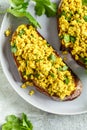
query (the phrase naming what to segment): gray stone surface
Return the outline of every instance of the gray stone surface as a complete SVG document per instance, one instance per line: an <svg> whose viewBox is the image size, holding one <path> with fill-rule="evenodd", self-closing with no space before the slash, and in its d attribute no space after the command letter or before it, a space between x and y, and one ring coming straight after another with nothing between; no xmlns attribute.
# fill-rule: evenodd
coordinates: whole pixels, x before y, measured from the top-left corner
<svg viewBox="0 0 87 130"><path fill-rule="evenodd" d="M34 127L34 130L87 130L87 114L78 115L72 116L63 116L50 114L42 111L36 108L29 104L20 97L13 89L7 80L2 70L1 64L0 66L0 125L2 122L6 115L11 114L15 114L19 115L23 112L26 113L32 122ZM8 5L8 1L6 0L0 0L0 9L5 9ZM0 15L0 26L3 18L3 15Z"/></svg>

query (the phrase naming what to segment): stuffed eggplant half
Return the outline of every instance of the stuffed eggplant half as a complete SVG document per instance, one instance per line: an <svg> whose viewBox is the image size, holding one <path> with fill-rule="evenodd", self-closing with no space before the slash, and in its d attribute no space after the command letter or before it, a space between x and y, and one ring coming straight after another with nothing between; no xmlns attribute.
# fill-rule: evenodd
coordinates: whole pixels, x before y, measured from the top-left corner
<svg viewBox="0 0 87 130"><path fill-rule="evenodd" d="M27 82L28 81L34 85L32 86L35 86L37 90L46 95L49 96L55 100L62 100L60 101L68 100L72 100L80 95L82 91L82 84L80 80L72 71L63 61L61 57L59 55L47 41L43 38L33 26L23 24L19 26L18 27L12 36L11 43L11 49L14 59L15 62L21 79L23 82Z"/></svg>
<svg viewBox="0 0 87 130"><path fill-rule="evenodd" d="M59 5L58 12L58 34L60 38L61 44L61 50L68 50L69 54L70 53L77 63L86 68L87 68L87 2L83 0L61 0Z"/></svg>

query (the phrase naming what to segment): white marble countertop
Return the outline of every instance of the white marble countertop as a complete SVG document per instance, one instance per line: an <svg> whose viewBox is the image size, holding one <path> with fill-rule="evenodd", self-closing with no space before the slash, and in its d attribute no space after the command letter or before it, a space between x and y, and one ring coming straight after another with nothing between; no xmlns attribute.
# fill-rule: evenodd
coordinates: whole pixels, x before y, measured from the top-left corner
<svg viewBox="0 0 87 130"><path fill-rule="evenodd" d="M2 119L4 119L6 115L11 114L19 114L23 112L26 113L33 124L34 128L34 130L87 130L87 114L78 115L72 116L63 116L50 114L42 111L36 108L29 104L20 97L13 89L7 80L3 72L1 65L0 66L0 124L2 123ZM0 8L5 9L7 5L7 0L0 0ZM3 18L3 15L0 15L0 26Z"/></svg>

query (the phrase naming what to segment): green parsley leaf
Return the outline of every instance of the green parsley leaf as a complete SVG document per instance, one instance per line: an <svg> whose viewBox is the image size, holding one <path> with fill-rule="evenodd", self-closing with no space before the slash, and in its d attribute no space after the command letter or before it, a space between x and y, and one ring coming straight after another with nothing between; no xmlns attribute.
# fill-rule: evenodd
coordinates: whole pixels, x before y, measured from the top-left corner
<svg viewBox="0 0 87 130"><path fill-rule="evenodd" d="M64 42L66 43L70 42L70 35L66 34L64 36Z"/></svg>
<svg viewBox="0 0 87 130"><path fill-rule="evenodd" d="M76 37L72 36L70 36L70 41L73 43L75 43L76 39Z"/></svg>
<svg viewBox="0 0 87 130"><path fill-rule="evenodd" d="M14 46L11 46L11 51L12 53L16 53L17 49L16 45L14 43Z"/></svg>
<svg viewBox="0 0 87 130"><path fill-rule="evenodd" d="M12 7L17 6L24 3L24 0L9 0L10 3Z"/></svg>
<svg viewBox="0 0 87 130"><path fill-rule="evenodd" d="M54 63L56 60L56 56L54 54L50 54L48 58L48 60L52 60Z"/></svg>
<svg viewBox="0 0 87 130"><path fill-rule="evenodd" d="M21 37L23 37L21 36L25 34L25 30L23 29L19 31L18 35Z"/></svg>
<svg viewBox="0 0 87 130"><path fill-rule="evenodd" d="M57 4L53 2L52 2L49 0L32 0L36 3L35 7L35 11L37 15L41 16L42 14L46 14L47 17L51 17L56 15L57 13Z"/></svg>
<svg viewBox="0 0 87 130"><path fill-rule="evenodd" d="M23 112L22 117L22 122L24 127L29 128L26 130L32 130L33 128L32 124L28 119L27 117Z"/></svg>
<svg viewBox="0 0 87 130"><path fill-rule="evenodd" d="M86 65L87 63L87 58L83 58L83 61Z"/></svg>
<svg viewBox="0 0 87 130"><path fill-rule="evenodd" d="M87 16L86 14L83 18L85 21L86 23L87 21Z"/></svg>
<svg viewBox="0 0 87 130"><path fill-rule="evenodd" d="M82 5L83 5L87 6L87 0L82 0Z"/></svg>
<svg viewBox="0 0 87 130"><path fill-rule="evenodd" d="M58 71L64 71L68 69L68 66L64 65L66 66L60 67L59 66Z"/></svg>
<svg viewBox="0 0 87 130"><path fill-rule="evenodd" d="M68 85L69 81L70 81L68 77L66 75L64 82L64 83Z"/></svg>
<svg viewBox="0 0 87 130"><path fill-rule="evenodd" d="M39 23L38 23L30 13L23 10L22 9L18 10L14 8L10 9L12 8L10 8L6 11L17 17L26 17L29 21L29 23L36 27L39 26L40 27Z"/></svg>
<svg viewBox="0 0 87 130"><path fill-rule="evenodd" d="M50 76L53 78L56 76L52 73L50 73Z"/></svg>
<svg viewBox="0 0 87 130"><path fill-rule="evenodd" d="M23 118L20 118L14 115L11 115L7 116L6 121L7 122L2 125L2 130L33 130L33 128L32 124L28 119L27 117L23 112L22 117Z"/></svg>
<svg viewBox="0 0 87 130"><path fill-rule="evenodd" d="M37 3L35 7L36 15L40 16L44 14L45 13L45 9L44 6L43 6L39 3Z"/></svg>

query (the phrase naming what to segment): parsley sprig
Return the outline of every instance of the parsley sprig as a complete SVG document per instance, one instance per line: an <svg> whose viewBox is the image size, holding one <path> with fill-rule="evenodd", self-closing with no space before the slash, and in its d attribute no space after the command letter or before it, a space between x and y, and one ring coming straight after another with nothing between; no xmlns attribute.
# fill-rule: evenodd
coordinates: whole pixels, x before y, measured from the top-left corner
<svg viewBox="0 0 87 130"><path fill-rule="evenodd" d="M7 116L6 121L7 122L2 125L2 130L33 130L33 128L32 124L28 119L26 115L26 114L23 113L22 116L22 118L20 118L14 115L11 115Z"/></svg>
<svg viewBox="0 0 87 130"><path fill-rule="evenodd" d="M40 25L36 20L27 10L29 4L29 0L24 1L26 0L9 0L10 4L10 6L7 10L7 12L12 14L13 15L17 17L26 17L29 21L29 23L36 27L39 26L40 28Z"/></svg>
<svg viewBox="0 0 87 130"><path fill-rule="evenodd" d="M40 16L44 14L48 17L50 17L55 16L57 12L56 13L57 9L57 4L53 2L52 2L49 0L32 0L36 3L35 8L35 10L37 15Z"/></svg>
<svg viewBox="0 0 87 130"><path fill-rule="evenodd" d="M27 11L27 9L29 5L30 2L34 2L35 3L34 6L35 14L39 16L43 15L44 13L47 17L51 17L56 15L57 11L57 4L53 2L52 2L49 0L9 0L10 7L6 9L8 10L4 11L10 13L16 17L26 17L28 19L29 23L30 24L34 26L35 27L41 27L40 25L35 18L31 15L29 11Z"/></svg>

